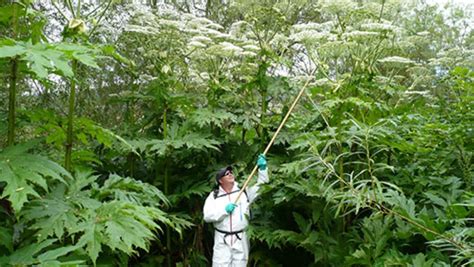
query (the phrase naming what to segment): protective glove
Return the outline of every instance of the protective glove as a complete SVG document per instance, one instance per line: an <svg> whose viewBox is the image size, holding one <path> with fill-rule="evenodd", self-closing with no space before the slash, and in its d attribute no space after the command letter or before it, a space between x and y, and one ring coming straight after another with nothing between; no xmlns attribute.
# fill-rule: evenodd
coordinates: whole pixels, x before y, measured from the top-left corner
<svg viewBox="0 0 474 267"><path fill-rule="evenodd" d="M264 154L260 154L258 157L257 163L259 170L264 171L262 170L266 170L267 166L267 163L266 158Z"/></svg>
<svg viewBox="0 0 474 267"><path fill-rule="evenodd" d="M226 205L225 210L228 214L231 214L234 210L237 205L234 203L230 203Z"/></svg>

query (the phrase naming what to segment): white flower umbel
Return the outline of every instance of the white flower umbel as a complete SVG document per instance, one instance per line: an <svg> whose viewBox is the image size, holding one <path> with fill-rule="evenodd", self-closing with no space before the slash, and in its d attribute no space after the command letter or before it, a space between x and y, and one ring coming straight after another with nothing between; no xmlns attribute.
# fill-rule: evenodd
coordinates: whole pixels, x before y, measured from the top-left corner
<svg viewBox="0 0 474 267"><path fill-rule="evenodd" d="M217 38L229 38L230 36L229 34L225 33L223 33L219 31L213 29L209 29L208 28L204 29L204 31L205 32L210 35Z"/></svg>
<svg viewBox="0 0 474 267"><path fill-rule="evenodd" d="M397 27L394 26L388 23L381 23L372 22L368 23L365 23L361 25L361 29L371 31L394 31Z"/></svg>
<svg viewBox="0 0 474 267"><path fill-rule="evenodd" d="M417 91L414 90L410 91L405 91L404 94L409 95L418 95L425 96L430 94L430 92L428 91Z"/></svg>
<svg viewBox="0 0 474 267"><path fill-rule="evenodd" d="M241 53L241 55L249 57L254 57L258 55L254 52L250 51L245 51Z"/></svg>
<svg viewBox="0 0 474 267"><path fill-rule="evenodd" d="M246 44L248 45L244 45L243 47L245 50L256 51L260 51L260 47L257 46L252 44Z"/></svg>
<svg viewBox="0 0 474 267"><path fill-rule="evenodd" d="M386 63L403 64L412 64L416 63L414 61L407 58L396 56L392 56L390 57L386 57L382 59L377 60L382 63Z"/></svg>
<svg viewBox="0 0 474 267"><path fill-rule="evenodd" d="M368 37L372 37L379 36L380 34L379 32L367 31L362 31L354 30L356 31L347 32L342 35L343 39L349 39L362 40Z"/></svg>
<svg viewBox="0 0 474 267"><path fill-rule="evenodd" d="M355 1L349 0L322 0L321 3L321 7L323 11L327 11L335 14L343 12L349 12L353 10L357 9L357 4Z"/></svg>
<svg viewBox="0 0 474 267"><path fill-rule="evenodd" d="M430 32L426 31L424 31L416 33L416 35L421 36L426 36L430 35Z"/></svg>
<svg viewBox="0 0 474 267"><path fill-rule="evenodd" d="M299 24L293 25L292 27L295 31L299 32L305 30L315 30L319 31L321 29L321 25L320 23L310 22L309 23Z"/></svg>
<svg viewBox="0 0 474 267"><path fill-rule="evenodd" d="M212 43L212 39L206 36L199 36L201 35L192 37L190 41L193 42L193 41L203 43L203 44Z"/></svg>
<svg viewBox="0 0 474 267"><path fill-rule="evenodd" d="M207 45L197 41L192 41L188 43L189 48L190 47L199 48L205 48L206 46Z"/></svg>
<svg viewBox="0 0 474 267"><path fill-rule="evenodd" d="M290 35L290 39L291 39L297 42L311 42L320 41L321 39L325 39L327 38L329 34L325 32L321 32L314 30L303 30L303 31Z"/></svg>
<svg viewBox="0 0 474 267"><path fill-rule="evenodd" d="M196 24L204 26L207 28L210 28L218 30L222 30L223 28L224 27L206 18L200 17L193 17L191 21Z"/></svg>
<svg viewBox="0 0 474 267"><path fill-rule="evenodd" d="M128 32L132 32L146 34L155 34L159 33L159 30L157 28L153 27L144 26L134 25L127 25L124 30L124 31Z"/></svg>
<svg viewBox="0 0 474 267"><path fill-rule="evenodd" d="M285 48L289 46L289 41L287 36L279 33L278 32L270 42L269 41L270 46L278 49L278 47L281 48Z"/></svg>
<svg viewBox="0 0 474 267"><path fill-rule="evenodd" d="M333 21L330 21L322 23L308 22L310 23L297 24L292 26L292 30L295 32L299 32L309 30L313 30L323 32L327 32L333 29L335 24Z"/></svg>
<svg viewBox="0 0 474 267"><path fill-rule="evenodd" d="M204 80L209 80L210 78L210 77L209 73L205 72L203 72L198 75Z"/></svg>
<svg viewBox="0 0 474 267"><path fill-rule="evenodd" d="M140 75L138 79L139 83L147 83L153 80L157 79L158 78L147 74L142 74L144 75Z"/></svg>
<svg viewBox="0 0 474 267"><path fill-rule="evenodd" d="M248 39L247 36L252 32L248 29L250 28L248 23L244 21L239 21L234 23L230 26L229 33L232 37L238 38L240 37L243 39Z"/></svg>
<svg viewBox="0 0 474 267"><path fill-rule="evenodd" d="M243 50L242 48L235 45L231 43L227 42L221 42L220 45L224 51L232 52L236 53L240 53L244 51Z"/></svg>
<svg viewBox="0 0 474 267"><path fill-rule="evenodd" d="M161 25L169 26L178 28L179 29L183 28L184 27L183 23L179 21L163 19L159 19L158 22Z"/></svg>

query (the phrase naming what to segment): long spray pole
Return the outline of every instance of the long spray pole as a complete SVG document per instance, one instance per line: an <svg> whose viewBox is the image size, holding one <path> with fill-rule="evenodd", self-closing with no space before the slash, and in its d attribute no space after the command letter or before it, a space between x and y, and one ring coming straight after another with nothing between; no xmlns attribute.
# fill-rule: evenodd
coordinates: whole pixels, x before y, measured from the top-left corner
<svg viewBox="0 0 474 267"><path fill-rule="evenodd" d="M273 144L276 138L286 122L293 110L299 100L303 94L311 79L312 78L309 78L304 85L290 107L284 118L277 129L273 136L271 140L268 144L263 153L265 156ZM255 174L257 170L258 166L259 165L255 165L252 171L245 181L243 185L236 198L234 203L237 203L240 197L248 185L251 179ZM309 77L311 77L314 72L314 69L313 71Z"/></svg>

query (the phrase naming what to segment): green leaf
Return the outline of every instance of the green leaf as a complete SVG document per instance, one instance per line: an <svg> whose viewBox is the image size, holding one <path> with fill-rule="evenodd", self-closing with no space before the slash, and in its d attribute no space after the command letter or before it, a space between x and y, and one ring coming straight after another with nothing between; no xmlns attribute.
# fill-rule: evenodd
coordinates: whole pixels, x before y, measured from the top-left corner
<svg viewBox="0 0 474 267"><path fill-rule="evenodd" d="M14 146L6 149L0 153L0 181L7 183L1 196L7 198L12 204L13 209L18 213L22 208L24 203L28 201L28 196L40 197L34 186L38 185L47 191L47 180L51 179L60 181L64 183L63 177L71 177L69 173L57 164L41 156L26 153L27 146Z"/></svg>
<svg viewBox="0 0 474 267"><path fill-rule="evenodd" d="M79 248L79 246L75 245L73 246L68 246L60 247L55 249L49 250L42 254L38 256L38 259L40 262L44 262L54 260L71 252Z"/></svg>
<svg viewBox="0 0 474 267"><path fill-rule="evenodd" d="M102 47L102 50L105 55L110 56L116 60L117 61L124 64L134 67L135 65L132 61L125 57L124 57L118 53L114 47L110 45L106 45Z"/></svg>
<svg viewBox="0 0 474 267"><path fill-rule="evenodd" d="M25 60L29 62L31 70L40 78L43 79L47 77L48 73L48 69L52 69L53 67L49 58L46 57L44 53L46 48L42 46L38 45L33 46L23 58Z"/></svg>
<svg viewBox="0 0 474 267"><path fill-rule="evenodd" d="M206 148L211 149L218 151L220 149L216 146L220 143L218 141L211 139L207 136L202 134L196 133L190 133L182 137L182 139L186 146L190 149L195 149L202 150Z"/></svg>
<svg viewBox="0 0 474 267"><path fill-rule="evenodd" d="M311 226L311 223L306 221L303 216L296 212L294 212L292 213L295 220L298 225L299 229L303 234L307 234L310 230Z"/></svg>
<svg viewBox="0 0 474 267"><path fill-rule="evenodd" d="M65 261L49 260L51 261L40 262L38 266L39 267L57 267L64 266L68 267L75 266L86 266L86 261L84 260L79 260Z"/></svg>
<svg viewBox="0 0 474 267"><path fill-rule="evenodd" d="M67 53L72 60L73 57L73 53L90 53L92 49L87 46L75 43L73 43L63 42L56 45L55 45L58 50L63 51L66 55Z"/></svg>
<svg viewBox="0 0 474 267"><path fill-rule="evenodd" d="M95 59L95 51L85 46L74 44L61 43L56 45L40 43L31 44L31 41L25 42L18 41L12 45L6 45L0 46L0 58L5 57L12 57L22 55L21 59L27 62L32 72L36 74L38 78L43 79L51 72L58 72L68 77L72 77L74 74L69 64L72 59L76 59L82 63L91 67L98 68Z"/></svg>
<svg viewBox="0 0 474 267"><path fill-rule="evenodd" d="M103 236L100 231L94 220L82 223L77 226L78 228L84 231L84 233L78 241L77 245L82 247L85 246L86 251L89 256L95 265L99 254L102 250L102 243L107 242L103 238Z"/></svg>
<svg viewBox="0 0 474 267"><path fill-rule="evenodd" d="M49 239L38 243L30 244L15 250L15 252L8 257L8 260L11 265L31 265L37 262L36 258L35 260L35 255L45 248L49 246L54 243L57 239Z"/></svg>
<svg viewBox="0 0 474 267"><path fill-rule="evenodd" d="M183 182L178 185L175 191L176 193L168 196L169 200L173 203L175 204L179 201L185 199L190 199L194 196L203 196L208 194L209 190L209 186L207 182L206 181L196 182L192 180L188 180Z"/></svg>
<svg viewBox="0 0 474 267"><path fill-rule="evenodd" d="M13 57L24 54L27 51L25 47L23 46L17 45L13 45L15 46L0 46L0 58L9 57Z"/></svg>
<svg viewBox="0 0 474 267"><path fill-rule="evenodd" d="M204 127L214 125L221 127L222 127L225 122L234 122L236 121L236 117L234 114L221 110L198 109L191 115L190 120L191 122L195 123L201 127L201 128Z"/></svg>
<svg viewBox="0 0 474 267"><path fill-rule="evenodd" d="M428 192L423 193L426 195L431 202L435 204L444 208L446 208L448 205L448 203L442 198L433 194L434 193Z"/></svg>
<svg viewBox="0 0 474 267"><path fill-rule="evenodd" d="M131 178L124 178L114 174L109 176L102 187L97 189L95 197L101 200L113 199L130 202L142 205L159 206L164 205L168 206L169 202L165 195L158 189L154 186Z"/></svg>
<svg viewBox="0 0 474 267"><path fill-rule="evenodd" d="M113 250L119 250L129 255L135 253L139 249L147 250L151 240L156 238L156 230L162 230L158 222L166 224L181 234L183 229L192 225L181 216L168 215L156 207L169 203L165 196L154 186L128 178L112 175L107 179L101 188L95 181L99 176L93 176L87 171L77 171L69 185L59 184L44 197L30 202L20 213L20 218L34 229L39 240L54 236L62 239L66 236L74 236L79 239L75 244L43 253L40 260L52 263L54 259L82 247L95 265L104 245L109 247Z"/></svg>
<svg viewBox="0 0 474 267"><path fill-rule="evenodd" d="M250 236L266 243L267 243L270 248L280 248L285 245L293 245L295 246L300 244L306 239L306 235L297 233L293 231L277 229L270 229L265 227L261 227L251 226L248 231Z"/></svg>
<svg viewBox="0 0 474 267"><path fill-rule="evenodd" d="M134 247L141 248L147 251L149 242L155 236L152 230L160 227L153 221L155 219L149 211L155 209L153 208L142 207L133 204L119 201L113 201L103 205L98 211L99 218L107 218L103 223L104 230L103 235L111 242L103 242L113 249L118 249L128 254L135 252Z"/></svg>
<svg viewBox="0 0 474 267"><path fill-rule="evenodd" d="M3 227L0 226L0 246L3 246L8 249L9 253L13 251L13 232L11 229Z"/></svg>
<svg viewBox="0 0 474 267"><path fill-rule="evenodd" d="M38 240L43 240L49 237L55 236L59 239L62 239L66 229L70 229L80 222L80 217L74 213L74 209L79 207L83 200L82 198L75 206L75 198L70 201L65 201L66 196L59 197L59 193L53 191L57 196L48 195L46 198L31 201L22 211L20 215L23 220L31 223L31 229L37 229ZM55 191L59 191L58 187Z"/></svg>
<svg viewBox="0 0 474 267"><path fill-rule="evenodd" d="M100 68L97 64L93 55L84 53L74 52L73 55L73 57L82 63L88 66L99 69Z"/></svg>
<svg viewBox="0 0 474 267"><path fill-rule="evenodd" d="M66 57L61 51L54 49L49 49L45 51L44 50L43 56L47 58L51 62L53 67L55 68L67 77L72 77L74 74L70 65L69 66L69 61Z"/></svg>
<svg viewBox="0 0 474 267"><path fill-rule="evenodd" d="M14 9L9 5L5 5L5 6L0 7L0 23L2 23L6 25L8 25L13 14Z"/></svg>
<svg viewBox="0 0 474 267"><path fill-rule="evenodd" d="M429 259L427 262L426 257L423 253L418 253L415 257L412 262L412 263L413 264L408 266L417 267L429 267L433 266L434 260L435 259Z"/></svg>
<svg viewBox="0 0 474 267"><path fill-rule="evenodd" d="M15 11L16 13L17 18L25 15L27 11L24 4L20 1L13 1L11 2L5 2L4 1L3 6L0 7L0 23L4 24L6 26L10 26L12 21L11 20L14 15ZM16 9L15 10L14 5L16 5Z"/></svg>

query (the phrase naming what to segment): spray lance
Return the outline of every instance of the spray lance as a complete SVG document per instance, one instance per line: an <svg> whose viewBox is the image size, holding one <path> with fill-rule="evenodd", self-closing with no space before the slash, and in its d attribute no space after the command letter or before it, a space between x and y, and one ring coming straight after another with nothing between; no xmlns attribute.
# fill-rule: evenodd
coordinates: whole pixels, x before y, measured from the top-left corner
<svg viewBox="0 0 474 267"><path fill-rule="evenodd" d="M294 108L299 100L303 94L310 81L313 74L316 69L314 69L311 73L309 77L310 77L306 82L299 92L297 96L290 107L273 136L271 140L267 145L263 153L264 157L265 156L273 144L276 138L291 114ZM248 177L246 179L235 200L234 203L235 204L237 203L240 197L248 185L251 179L255 174L258 168L258 165L255 165L252 171Z"/></svg>

